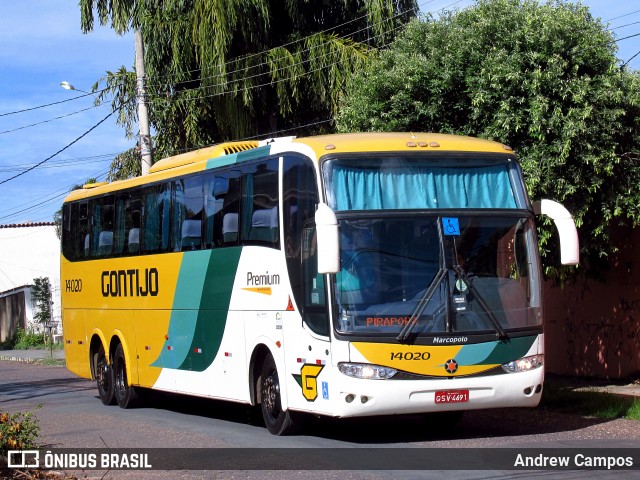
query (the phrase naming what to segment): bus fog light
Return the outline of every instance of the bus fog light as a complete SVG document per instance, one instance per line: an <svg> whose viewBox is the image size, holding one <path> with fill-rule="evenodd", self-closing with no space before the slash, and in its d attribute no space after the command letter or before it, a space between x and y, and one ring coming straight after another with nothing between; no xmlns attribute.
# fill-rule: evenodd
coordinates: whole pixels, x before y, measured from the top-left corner
<svg viewBox="0 0 640 480"><path fill-rule="evenodd" d="M356 397L352 394L348 394L345 398L345 401L348 403L352 403L355 398Z"/></svg>
<svg viewBox="0 0 640 480"><path fill-rule="evenodd" d="M364 404L368 402L369 398L366 396L361 396L361 403Z"/></svg>
<svg viewBox="0 0 640 480"><path fill-rule="evenodd" d="M520 359L502 365L502 368L505 372L510 373L526 372L543 366L544 362L544 355L534 355L532 356L524 357Z"/></svg>
<svg viewBox="0 0 640 480"><path fill-rule="evenodd" d="M338 367L341 372L346 375L354 378L367 379L384 380L393 377L397 372L395 369L378 365L354 363L348 363L339 363Z"/></svg>

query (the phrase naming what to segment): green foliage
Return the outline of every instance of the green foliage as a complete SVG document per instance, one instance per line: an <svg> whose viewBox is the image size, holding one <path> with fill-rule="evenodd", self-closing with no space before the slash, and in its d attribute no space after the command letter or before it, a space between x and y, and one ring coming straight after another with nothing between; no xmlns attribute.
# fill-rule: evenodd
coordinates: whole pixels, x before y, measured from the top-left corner
<svg viewBox="0 0 640 480"><path fill-rule="evenodd" d="M609 230L615 222L640 225L640 166L637 161L640 148L640 76L617 66L615 39L601 22L593 18L586 7L560 0L541 4L532 0L478 0L474 6L463 11L445 13L439 19L425 18L411 22L389 49L382 51L350 80L337 121L338 131L433 131L462 134L497 140L513 147L519 156L532 199L547 197L561 202L572 212L579 228L583 259L592 270L617 248L610 241ZM546 266L558 264L556 239L550 222L540 222L540 243Z"/></svg>
<svg viewBox="0 0 640 480"><path fill-rule="evenodd" d="M141 175L141 155L138 148L132 148L116 156L112 162L110 168L107 178L109 182L131 178Z"/></svg>
<svg viewBox="0 0 640 480"><path fill-rule="evenodd" d="M5 412L0 412L0 452L12 449L12 450L29 449L37 448L36 441L39 435L40 428L37 417L31 412L19 412L12 414Z"/></svg>
<svg viewBox="0 0 640 480"><path fill-rule="evenodd" d="M321 133L333 130L332 119L339 106L343 88L349 75L363 66L373 48L386 45L417 12L417 0L233 0L222 2L211 0L162 0L150 1L80 0L82 30L88 32L94 28L95 13L102 25L109 24L118 34L135 28L142 32L145 51L146 88L150 122L155 133L155 159L223 141L269 136L277 132L281 134ZM119 113L118 120L130 135L134 135L137 117L134 73L123 67L115 72L107 72L104 91L95 85L94 90L101 91L99 99L114 94L113 106ZM129 166L133 157L128 155L114 162L111 175L121 179L120 173L114 173L122 160Z"/></svg>
<svg viewBox="0 0 640 480"><path fill-rule="evenodd" d="M42 325L44 325L50 322L52 318L51 303L51 297L52 293L49 278L45 277L39 277L33 279L34 284L31 291L33 300L35 304L35 307L33 316L36 321Z"/></svg>
<svg viewBox="0 0 640 480"><path fill-rule="evenodd" d="M27 331L23 329L18 328L14 336L12 343L13 349L20 350L26 350L32 348L37 348L44 347L46 343L45 337L43 333L38 333L31 331Z"/></svg>
<svg viewBox="0 0 640 480"><path fill-rule="evenodd" d="M640 420L640 400L634 397L616 395L595 390L582 389L578 390L564 386L546 384L541 403L543 407L565 413L571 413L608 419L625 418L632 420Z"/></svg>

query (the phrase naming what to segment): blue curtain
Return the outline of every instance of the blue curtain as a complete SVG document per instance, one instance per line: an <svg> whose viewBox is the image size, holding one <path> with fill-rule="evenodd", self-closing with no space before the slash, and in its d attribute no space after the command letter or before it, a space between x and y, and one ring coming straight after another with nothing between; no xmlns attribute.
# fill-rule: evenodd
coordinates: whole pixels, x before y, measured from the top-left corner
<svg viewBox="0 0 640 480"><path fill-rule="evenodd" d="M517 208L506 165L467 167L449 167L409 166L389 168L360 168L356 166L336 165L333 170L333 185L336 210L409 209L434 208Z"/></svg>

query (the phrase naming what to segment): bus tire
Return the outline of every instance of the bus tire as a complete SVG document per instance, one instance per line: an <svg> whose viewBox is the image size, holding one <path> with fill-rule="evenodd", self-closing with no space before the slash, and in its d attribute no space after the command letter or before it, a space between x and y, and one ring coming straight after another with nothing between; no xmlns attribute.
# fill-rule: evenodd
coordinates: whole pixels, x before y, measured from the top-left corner
<svg viewBox="0 0 640 480"><path fill-rule="evenodd" d="M114 356L113 365L114 387L116 400L119 406L124 409L133 407L139 399L135 388L129 385L126 370L126 363L122 344L118 344Z"/></svg>
<svg viewBox="0 0 640 480"><path fill-rule="evenodd" d="M262 416L266 427L269 432L274 435L288 435L296 432L299 425L294 420L294 414L290 410L284 411L282 409L279 377L274 359L268 354L263 363L260 383L261 397L261 406Z"/></svg>
<svg viewBox="0 0 640 480"><path fill-rule="evenodd" d="M100 345L98 352L94 353L93 363L94 367L94 373L100 399L104 405L112 405L116 403L114 388L113 366L108 364L106 359L104 347Z"/></svg>

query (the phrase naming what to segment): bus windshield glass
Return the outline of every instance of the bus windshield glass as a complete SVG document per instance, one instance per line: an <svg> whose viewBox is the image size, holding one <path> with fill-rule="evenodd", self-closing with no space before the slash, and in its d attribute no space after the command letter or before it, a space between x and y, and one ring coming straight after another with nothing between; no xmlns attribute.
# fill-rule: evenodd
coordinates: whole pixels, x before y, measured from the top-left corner
<svg viewBox="0 0 640 480"><path fill-rule="evenodd" d="M404 213L389 213L373 218L343 218L339 220L341 251L341 270L333 278L337 316L337 328L341 333L399 335L403 333L405 340L413 335L436 335L450 333L498 333L503 336L511 330L541 326L539 271L535 254L535 227L531 218L512 215L468 215L456 217L424 214L408 216Z"/></svg>
<svg viewBox="0 0 640 480"><path fill-rule="evenodd" d="M341 271L332 276L336 309L336 328L343 334L396 336L401 342L418 335L440 335L450 333L495 333L502 338L515 329L539 328L541 324L539 267L537 262L535 228L527 208L520 169L510 157L478 154L450 154L441 152L433 155L397 155L357 156L329 159L323 163L327 202L338 214L340 234Z"/></svg>

